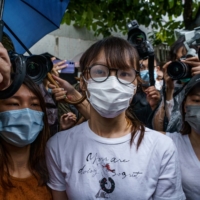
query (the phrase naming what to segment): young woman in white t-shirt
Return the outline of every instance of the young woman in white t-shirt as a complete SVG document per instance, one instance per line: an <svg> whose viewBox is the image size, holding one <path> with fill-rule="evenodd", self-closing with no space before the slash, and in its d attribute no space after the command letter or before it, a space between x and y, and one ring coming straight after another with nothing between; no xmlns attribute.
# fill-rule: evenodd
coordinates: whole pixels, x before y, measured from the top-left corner
<svg viewBox="0 0 200 200"><path fill-rule="evenodd" d="M49 170L50 176L48 185L52 189L53 199L58 200L102 199L127 200L133 199L142 200L180 200L185 199L182 189L180 171L176 148L172 140L168 137L160 133L144 127L134 116L134 114L128 108L131 101L136 91L137 86L141 79L138 75L139 67L139 59L136 50L125 39L114 37L110 37L101 40L92 45L81 57L80 64L82 71L82 76L80 84L82 91L85 91L89 102L88 107L82 109L90 110L89 120L68 130L60 132L53 136L48 142L46 150L47 165ZM69 86L58 78L55 78L65 90ZM66 94L63 90L57 89L61 95ZM151 90L149 97L151 96L153 101L155 97ZM56 93L55 98L60 99Z"/></svg>
<svg viewBox="0 0 200 200"><path fill-rule="evenodd" d="M182 176L182 186L187 199L188 200L193 200L200 199L200 75L195 75L190 81L187 85L185 91L185 98L182 104L182 112L183 124L182 129L180 133L174 132L176 133L166 133L166 135L172 138L178 150L178 156L180 161Z"/></svg>

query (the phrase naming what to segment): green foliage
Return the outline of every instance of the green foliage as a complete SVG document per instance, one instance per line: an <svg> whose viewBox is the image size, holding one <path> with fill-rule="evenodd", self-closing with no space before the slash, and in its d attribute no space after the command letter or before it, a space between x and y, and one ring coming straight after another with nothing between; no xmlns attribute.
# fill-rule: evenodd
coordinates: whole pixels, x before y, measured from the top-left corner
<svg viewBox="0 0 200 200"><path fill-rule="evenodd" d="M113 31L117 32L118 31L122 32L125 35L128 31L127 27L127 23L137 18L138 23L147 27L151 24L153 31L150 35L150 38L156 43L166 42L170 45L174 40L173 35L173 30L176 28L183 28L185 24L181 21L175 21L176 18L182 15L184 7L182 4L182 0L97 0L93 1L89 0L70 0L67 10L62 20L62 23L66 23L68 25L72 24L81 27L85 27L89 30L93 30L96 37L101 34L105 37L110 35ZM198 0L184 0L187 1L191 1L193 4L193 8L192 12L196 13L199 5ZM164 16L168 16L169 19L166 21L162 20ZM193 18L195 16L193 13Z"/></svg>

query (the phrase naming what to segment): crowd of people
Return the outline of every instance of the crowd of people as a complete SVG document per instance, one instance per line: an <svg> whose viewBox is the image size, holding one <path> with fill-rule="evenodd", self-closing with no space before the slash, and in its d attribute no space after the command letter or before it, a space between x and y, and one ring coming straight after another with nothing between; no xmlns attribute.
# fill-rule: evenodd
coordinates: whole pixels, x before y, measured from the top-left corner
<svg viewBox="0 0 200 200"><path fill-rule="evenodd" d="M185 55L187 51L183 45L184 37L179 38L171 47L169 61L162 66L156 57L154 63L154 71L155 85L146 87L144 83L149 81L148 59L140 59L137 51L127 40L117 37L109 37L97 41L86 50L80 59L81 76L78 85L72 85L60 77L58 71L66 66L63 61L54 64L51 74L59 87L51 83L47 78L39 86L26 76L21 86L14 95L6 99L0 99L0 169L1 173L0 184L0 200L28 200L56 200L103 199L168 200L200 200L200 64L199 57L191 57L181 61L191 67L190 79L173 80L168 74L167 69L170 63ZM6 49L0 44L0 91L8 87L12 81L11 76L11 63ZM84 96L85 100L75 104L66 103L66 98L73 102L79 102Z"/></svg>

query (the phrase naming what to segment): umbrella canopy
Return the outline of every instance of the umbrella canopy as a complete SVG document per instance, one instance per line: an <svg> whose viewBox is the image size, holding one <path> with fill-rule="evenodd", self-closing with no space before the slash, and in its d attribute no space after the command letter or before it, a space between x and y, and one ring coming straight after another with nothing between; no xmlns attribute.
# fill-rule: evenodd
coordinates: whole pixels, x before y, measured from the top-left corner
<svg viewBox="0 0 200 200"><path fill-rule="evenodd" d="M43 37L47 34L59 28L60 23L68 5L69 0L4 0L3 14L2 18L4 22L4 26L3 31L9 36L13 43L16 52L22 54L24 53L37 42Z"/></svg>

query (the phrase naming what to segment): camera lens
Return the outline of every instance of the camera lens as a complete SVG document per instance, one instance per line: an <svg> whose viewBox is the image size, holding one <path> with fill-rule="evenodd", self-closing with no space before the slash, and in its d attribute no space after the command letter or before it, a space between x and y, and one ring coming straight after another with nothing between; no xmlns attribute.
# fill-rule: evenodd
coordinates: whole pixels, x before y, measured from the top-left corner
<svg viewBox="0 0 200 200"><path fill-rule="evenodd" d="M182 62L178 61L175 61L170 64L169 65L167 69L167 72L170 77L174 80L177 80L185 78L190 76L190 67L186 64Z"/></svg>
<svg viewBox="0 0 200 200"><path fill-rule="evenodd" d="M40 84L46 76L48 72L52 69L52 65L53 66L51 61L50 58L44 57L46 56L38 55L33 55L35 56L28 57L26 61L26 73L35 83Z"/></svg>
<svg viewBox="0 0 200 200"><path fill-rule="evenodd" d="M32 77L37 76L40 72L39 65L37 63L31 62L29 64L28 62L27 69L27 75Z"/></svg>
<svg viewBox="0 0 200 200"><path fill-rule="evenodd" d="M145 35L141 32L137 32L135 33L134 33L130 36L129 41L132 41L130 42L134 45L141 45L145 40Z"/></svg>

